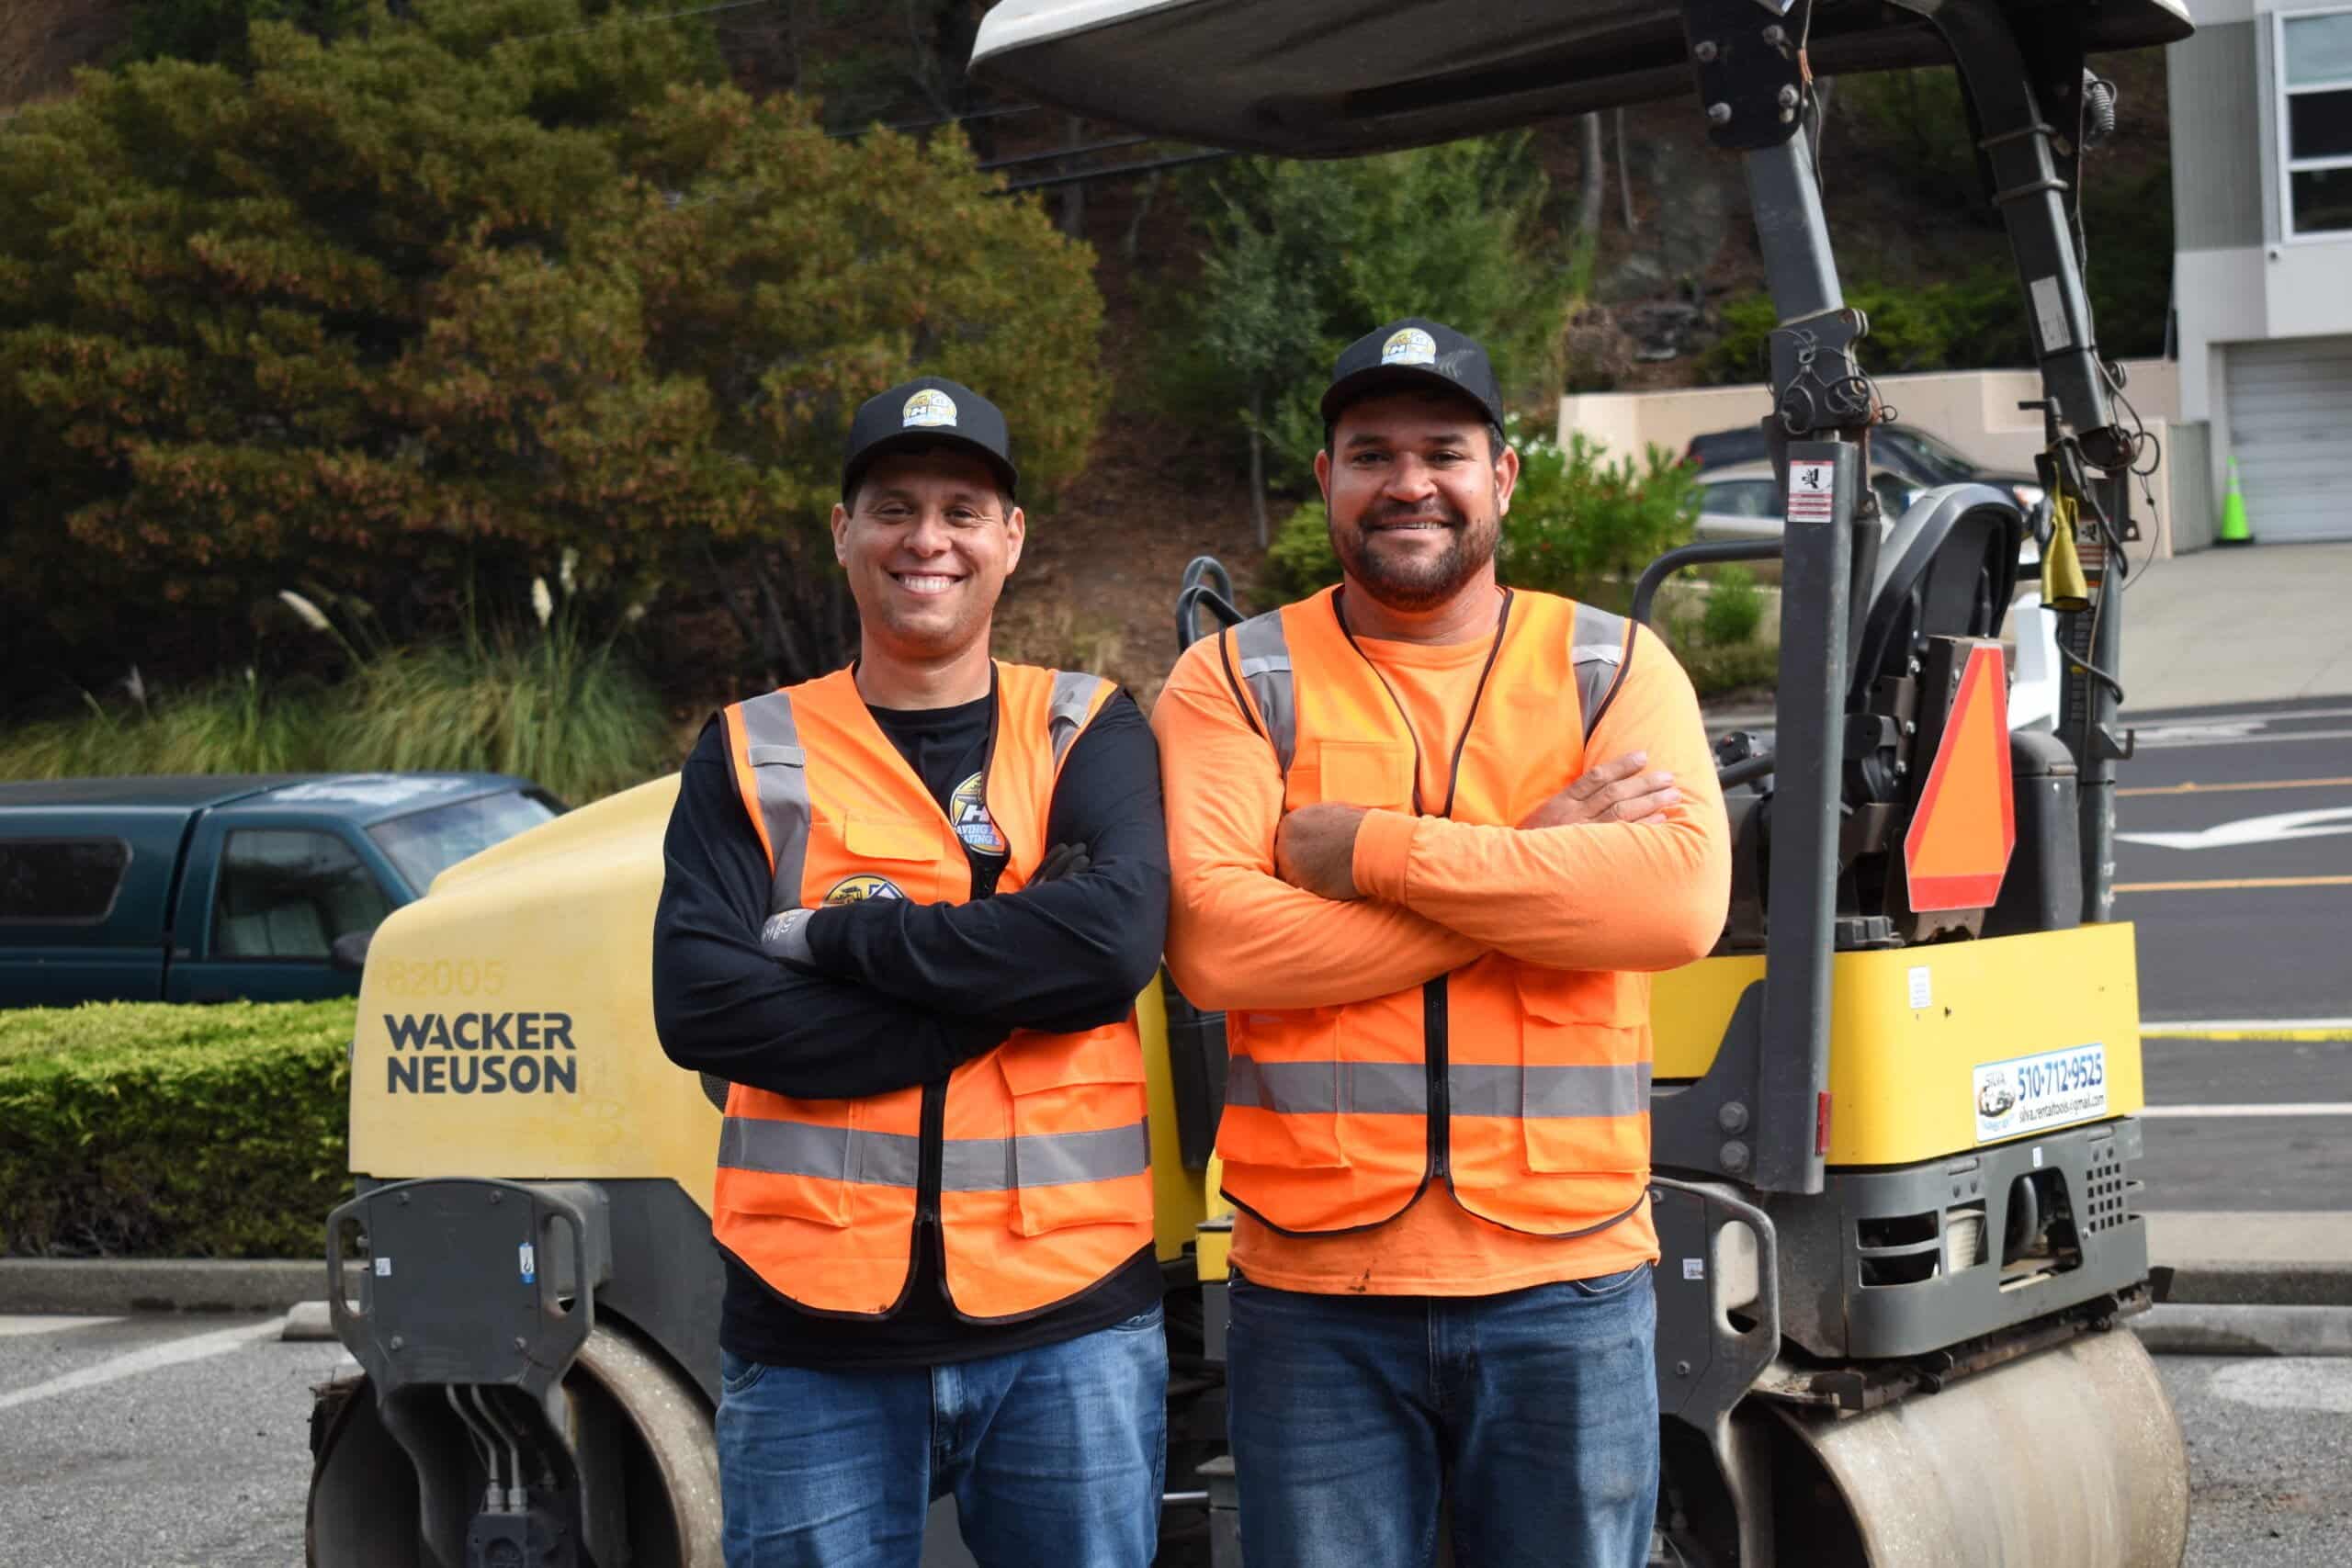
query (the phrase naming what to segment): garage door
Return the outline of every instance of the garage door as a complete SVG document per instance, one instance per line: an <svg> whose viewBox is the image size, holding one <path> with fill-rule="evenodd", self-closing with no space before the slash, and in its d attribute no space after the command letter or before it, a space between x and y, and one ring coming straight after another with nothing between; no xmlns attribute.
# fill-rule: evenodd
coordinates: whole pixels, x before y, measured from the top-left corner
<svg viewBox="0 0 2352 1568"><path fill-rule="evenodd" d="M2250 522L2257 543L2352 538L2352 336L2230 344L2224 352L2231 428Z"/></svg>

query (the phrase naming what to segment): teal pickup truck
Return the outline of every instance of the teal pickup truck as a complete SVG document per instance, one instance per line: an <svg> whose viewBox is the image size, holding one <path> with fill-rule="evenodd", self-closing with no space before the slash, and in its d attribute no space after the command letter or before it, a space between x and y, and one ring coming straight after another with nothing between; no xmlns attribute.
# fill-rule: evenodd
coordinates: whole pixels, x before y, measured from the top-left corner
<svg viewBox="0 0 2352 1568"><path fill-rule="evenodd" d="M298 1000L356 993L368 935L390 910L419 897L443 868L560 813L562 805L522 778L483 773L356 773L315 775L92 778L0 784L0 1007L70 1005L88 1000Z"/></svg>

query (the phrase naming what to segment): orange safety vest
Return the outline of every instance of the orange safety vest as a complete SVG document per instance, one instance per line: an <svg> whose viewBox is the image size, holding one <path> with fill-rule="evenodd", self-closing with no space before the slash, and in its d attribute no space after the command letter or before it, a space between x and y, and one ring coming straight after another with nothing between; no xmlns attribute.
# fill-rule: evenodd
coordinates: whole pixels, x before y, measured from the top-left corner
<svg viewBox="0 0 2352 1568"><path fill-rule="evenodd" d="M1648 1174L1649 977L1640 974L1553 969L1491 953L1420 987L1337 1007L1228 1010L1229 1076L1217 1143L1226 1196L1272 1227L1321 1235L1376 1225L1405 1211L1432 1179L1444 1179L1468 1212L1519 1232L1566 1237L1608 1228L1641 1207ZM1414 736L1396 698L1346 627L1335 589L1226 631L1219 649L1238 702L1272 748L1285 780L1285 810L1326 800L1484 825L1514 825L1585 770L1585 744L1634 653L1630 623L1548 593L1510 592L1453 767L1448 798L1421 798L1419 746L1454 746L1457 737Z"/></svg>
<svg viewBox="0 0 2352 1568"><path fill-rule="evenodd" d="M1134 1012L1119 1023L1075 1034L1016 1031L1000 1046L955 1068L942 1093L915 1087L858 1100L799 1100L736 1083L727 1096L714 1202L715 1238L779 1293L809 1310L872 1317L892 1313L908 1287L922 1178L935 1168L947 1292L959 1315L994 1321L1035 1314L1095 1286L1153 1238L1145 1072ZM954 822L875 721L846 670L728 707L723 716L737 784L774 869L771 912L876 897L959 903L971 897L970 868L958 830L1000 834L1007 854L998 890L1019 890L1043 860L1053 787L1069 748L1115 690L1100 677L997 663L997 714L978 812L959 798Z"/></svg>

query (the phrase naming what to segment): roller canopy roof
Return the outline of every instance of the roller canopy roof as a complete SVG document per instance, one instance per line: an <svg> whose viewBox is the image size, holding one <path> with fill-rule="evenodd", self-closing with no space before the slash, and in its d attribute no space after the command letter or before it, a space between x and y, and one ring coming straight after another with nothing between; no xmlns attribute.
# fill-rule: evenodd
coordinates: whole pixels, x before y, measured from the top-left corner
<svg viewBox="0 0 2352 1568"><path fill-rule="evenodd" d="M1340 156L1450 140L1600 107L1681 96L1698 104L1679 6L1669 0L1004 0L984 17L971 60L975 73L1043 102L1110 122L1213 145L1299 156ZM1951 56L1924 18L1877 0L1819 0L1813 16L1807 57L1816 76L1946 63ZM2161 45L2192 31L2182 0L2044 0L2011 7L2019 32L2076 19L2092 51Z"/></svg>

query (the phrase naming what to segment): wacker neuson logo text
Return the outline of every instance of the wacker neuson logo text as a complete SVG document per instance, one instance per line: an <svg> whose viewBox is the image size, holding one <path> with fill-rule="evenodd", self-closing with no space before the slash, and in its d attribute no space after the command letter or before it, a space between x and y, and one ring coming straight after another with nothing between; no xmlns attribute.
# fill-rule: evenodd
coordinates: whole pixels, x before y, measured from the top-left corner
<svg viewBox="0 0 2352 1568"><path fill-rule="evenodd" d="M571 1014L553 1011L383 1014L393 1050L387 1061L389 1093L472 1094L577 1092L577 1061L571 1036Z"/></svg>

